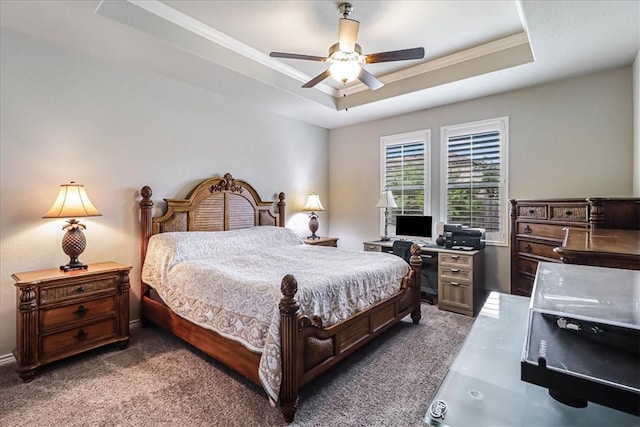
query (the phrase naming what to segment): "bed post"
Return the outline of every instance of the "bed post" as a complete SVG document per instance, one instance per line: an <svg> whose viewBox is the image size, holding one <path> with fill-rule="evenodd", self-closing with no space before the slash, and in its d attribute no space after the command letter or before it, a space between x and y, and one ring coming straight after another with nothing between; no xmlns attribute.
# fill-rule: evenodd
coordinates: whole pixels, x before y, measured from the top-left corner
<svg viewBox="0 0 640 427"><path fill-rule="evenodd" d="M288 423L292 423L297 410L298 402L297 353L297 317L299 305L295 299L295 295L298 289L296 280L293 275L287 275L282 279L281 286L281 290L283 297L279 304L279 308L281 315L281 348L282 370L282 379L280 391L280 405L284 420Z"/></svg>
<svg viewBox="0 0 640 427"><path fill-rule="evenodd" d="M414 309L411 313L411 317L414 324L418 324L421 318L421 278L422 274L421 270L422 266L421 250L420 246L414 243L411 247L411 251L410 266L413 271L413 282L411 290L413 293L413 301Z"/></svg>
<svg viewBox="0 0 640 427"><path fill-rule="evenodd" d="M152 213L153 201L151 200L152 192L151 188L145 185L141 190L142 201L140 201L141 229L141 269L144 262L148 245L148 241L152 234ZM144 296L148 296L148 286L141 281L141 298Z"/></svg>
<svg viewBox="0 0 640 427"><path fill-rule="evenodd" d="M279 200L277 204L278 208L279 221L278 225L281 227L285 227L285 209L284 209L286 204L285 199L285 194L284 192L280 192L278 196Z"/></svg>

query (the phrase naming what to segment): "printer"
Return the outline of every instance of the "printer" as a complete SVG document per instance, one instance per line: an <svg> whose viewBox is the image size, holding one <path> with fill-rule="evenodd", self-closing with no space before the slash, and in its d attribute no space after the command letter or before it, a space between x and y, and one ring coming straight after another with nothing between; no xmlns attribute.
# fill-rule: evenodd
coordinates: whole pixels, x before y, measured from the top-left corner
<svg viewBox="0 0 640 427"><path fill-rule="evenodd" d="M480 228L472 228L466 227L461 224L445 224L444 229L445 247L450 249L471 250L477 250L485 247L485 230Z"/></svg>

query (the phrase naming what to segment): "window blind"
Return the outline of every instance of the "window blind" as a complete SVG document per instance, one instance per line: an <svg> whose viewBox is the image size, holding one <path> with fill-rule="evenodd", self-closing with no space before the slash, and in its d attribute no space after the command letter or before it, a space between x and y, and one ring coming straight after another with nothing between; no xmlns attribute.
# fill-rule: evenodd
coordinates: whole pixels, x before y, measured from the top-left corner
<svg viewBox="0 0 640 427"><path fill-rule="evenodd" d="M390 223L395 224L395 215L423 215L425 207L425 146L423 141L398 144L387 145L385 152L385 184L392 192L398 208L391 210Z"/></svg>
<svg viewBox="0 0 640 427"><path fill-rule="evenodd" d="M500 231L501 221L501 209L503 205L501 198L501 156L501 136L499 131L486 132L452 136L447 138L447 222L452 223L458 223L471 227L483 228L488 232L495 232Z"/></svg>

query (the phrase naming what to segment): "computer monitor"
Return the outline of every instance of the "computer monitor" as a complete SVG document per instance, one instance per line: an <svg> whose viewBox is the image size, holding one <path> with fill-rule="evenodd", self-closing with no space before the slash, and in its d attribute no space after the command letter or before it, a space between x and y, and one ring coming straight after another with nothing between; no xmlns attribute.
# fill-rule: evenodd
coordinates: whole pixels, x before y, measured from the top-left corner
<svg viewBox="0 0 640 427"><path fill-rule="evenodd" d="M396 225L395 234L399 237L406 236L426 238L432 238L432 216L404 215L396 215Z"/></svg>

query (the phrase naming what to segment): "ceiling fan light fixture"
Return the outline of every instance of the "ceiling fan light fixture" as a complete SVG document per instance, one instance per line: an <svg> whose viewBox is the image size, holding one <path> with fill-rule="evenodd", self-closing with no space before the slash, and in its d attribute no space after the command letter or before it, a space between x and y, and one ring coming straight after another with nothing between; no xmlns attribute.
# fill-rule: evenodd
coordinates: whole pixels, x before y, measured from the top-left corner
<svg viewBox="0 0 640 427"><path fill-rule="evenodd" d="M333 62L329 69L330 74L335 80L346 84L346 83L357 79L360 73L361 67L359 63L354 61L344 60L339 60L334 62Z"/></svg>

